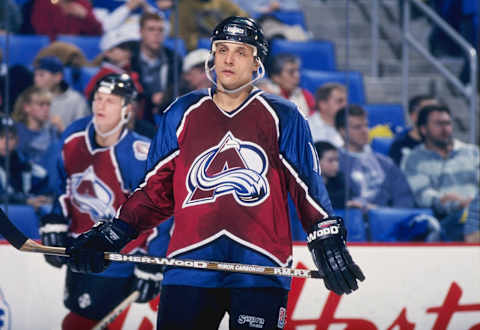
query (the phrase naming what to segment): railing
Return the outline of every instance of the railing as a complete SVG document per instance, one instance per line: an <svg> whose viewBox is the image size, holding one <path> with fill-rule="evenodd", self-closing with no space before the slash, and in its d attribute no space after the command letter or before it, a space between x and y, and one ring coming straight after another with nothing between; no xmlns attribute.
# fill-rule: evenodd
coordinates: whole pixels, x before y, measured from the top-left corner
<svg viewBox="0 0 480 330"><path fill-rule="evenodd" d="M419 0L403 0L403 16L402 33L403 37L402 48L402 103L405 109L408 107L408 88L409 82L408 78L409 68L409 47L412 46L446 78L467 100L469 104L470 118L470 137L471 143L475 143L476 138L477 108L477 87L478 83L477 78L477 50L472 46L446 22L429 7ZM434 57L426 47L416 40L409 30L410 24L410 15L411 3L415 6L424 14L429 17L433 24L439 27L457 43L467 55L467 59L470 63L470 83L471 89L467 88L445 65ZM379 0L371 0L371 43L372 49L370 61L370 70L371 76L378 77L379 68L378 50L379 44Z"/></svg>
<svg viewBox="0 0 480 330"><path fill-rule="evenodd" d="M412 46L416 50L429 62L456 88L466 97L469 103L470 115L470 137L471 143L475 143L476 135L477 91L477 51L457 32L428 6L418 0L403 0L403 23L402 32L403 36L402 53L402 96L404 108L406 108L408 101L408 87L409 83L408 79L409 69L409 47ZM467 56L470 66L470 89L465 85L441 62L434 57L427 48L426 48L418 41L414 37L409 31L410 23L410 15L411 3L430 19L434 24L440 28L460 46ZM379 0L371 0L375 2Z"/></svg>

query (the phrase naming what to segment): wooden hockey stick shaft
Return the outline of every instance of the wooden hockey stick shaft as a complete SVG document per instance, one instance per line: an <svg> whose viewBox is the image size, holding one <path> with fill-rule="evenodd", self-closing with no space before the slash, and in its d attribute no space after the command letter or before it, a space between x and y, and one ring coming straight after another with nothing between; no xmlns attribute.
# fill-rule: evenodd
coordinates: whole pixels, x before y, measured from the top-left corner
<svg viewBox="0 0 480 330"><path fill-rule="evenodd" d="M95 326L92 330L99 330L103 329L111 323L131 304L138 298L140 294L139 291L135 290L126 298L119 304L96 325Z"/></svg>
<svg viewBox="0 0 480 330"><path fill-rule="evenodd" d="M105 252L105 259L118 262L129 262L139 264L152 264L186 268L210 270L241 273L245 273L263 275L270 275L291 277L310 278L324 278L323 273L314 270L267 266L245 264L221 262L202 260L178 259L150 256L126 255L118 253ZM16 248L21 251L47 254L68 257L65 248L47 246L37 243L27 237L17 228L12 223L0 208L0 234L10 243Z"/></svg>

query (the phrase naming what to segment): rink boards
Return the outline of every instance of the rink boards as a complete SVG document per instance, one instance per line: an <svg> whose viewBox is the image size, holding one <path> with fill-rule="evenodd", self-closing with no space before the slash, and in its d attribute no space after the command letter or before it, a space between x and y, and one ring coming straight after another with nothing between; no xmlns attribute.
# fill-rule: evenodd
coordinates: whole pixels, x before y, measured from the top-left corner
<svg viewBox="0 0 480 330"><path fill-rule="evenodd" d="M338 296L325 290L322 279L295 279L292 284L287 311L286 329L308 330L312 329L343 329L349 326L353 329L469 329L476 326L480 328L480 245L445 245L351 244L350 250L353 257L362 268L367 278L358 291L350 295ZM66 311L62 304L64 272L48 265L42 255L20 252L5 244L0 244L0 330L14 330L33 329L60 329L60 323ZM114 325L113 329L154 329L156 317L156 300L148 304L134 304L119 317ZM305 245L299 244L294 247L295 268L314 268L312 259ZM226 329L227 318L220 328Z"/></svg>

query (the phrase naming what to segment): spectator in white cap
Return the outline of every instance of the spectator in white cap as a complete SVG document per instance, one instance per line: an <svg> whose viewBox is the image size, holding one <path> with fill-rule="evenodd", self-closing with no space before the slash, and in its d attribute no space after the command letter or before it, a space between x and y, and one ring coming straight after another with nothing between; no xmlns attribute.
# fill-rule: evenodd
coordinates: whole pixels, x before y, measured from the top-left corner
<svg viewBox="0 0 480 330"><path fill-rule="evenodd" d="M103 35L100 41L100 47L103 57L99 71L89 82L84 92L87 99L90 99L93 90L96 83L105 76L112 73L120 74L125 73L129 74L133 81L139 93L143 92L143 89L139 81L139 78L137 73L131 70L131 59L135 48L138 47L138 42L140 38L139 29L129 25L108 32Z"/></svg>
<svg viewBox="0 0 480 330"><path fill-rule="evenodd" d="M209 88L212 84L208 79L205 73L205 61L209 58L210 52L206 49L198 49L190 52L186 55L183 61L182 72L182 80L181 93L184 94L197 89Z"/></svg>

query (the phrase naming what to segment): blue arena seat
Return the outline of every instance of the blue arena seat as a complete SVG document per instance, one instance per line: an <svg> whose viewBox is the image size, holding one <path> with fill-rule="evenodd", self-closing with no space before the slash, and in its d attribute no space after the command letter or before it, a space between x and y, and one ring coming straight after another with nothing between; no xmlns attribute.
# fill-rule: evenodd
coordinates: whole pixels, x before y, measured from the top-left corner
<svg viewBox="0 0 480 330"><path fill-rule="evenodd" d="M283 23L290 25L300 25L304 30L308 30L307 28L305 16L302 10L276 10L268 13ZM252 13L252 18L258 19L265 14L258 12Z"/></svg>
<svg viewBox="0 0 480 330"><path fill-rule="evenodd" d="M369 210L367 214L369 227L370 237L372 241L385 242L389 242L396 241L394 234L395 227L401 222L407 219L420 214L432 215L431 209L420 209L414 208L410 209L398 208L377 208Z"/></svg>
<svg viewBox="0 0 480 330"><path fill-rule="evenodd" d="M380 153L387 156L391 145L393 141L393 138L385 137L376 137L372 139L370 144L372 149L376 152Z"/></svg>
<svg viewBox="0 0 480 330"><path fill-rule="evenodd" d="M365 104L366 99L364 87L363 77L360 72L350 71L341 72L309 70L301 70L300 77L300 83L301 87L305 88L314 94L319 87L325 83L332 82L340 83L348 87L348 99L349 103L360 104Z"/></svg>
<svg viewBox="0 0 480 330"><path fill-rule="evenodd" d="M210 38L199 38L197 42L197 48L211 49L210 48L211 43Z"/></svg>
<svg viewBox="0 0 480 330"><path fill-rule="evenodd" d="M281 53L288 53L298 55L302 62L301 68L308 70L314 70L335 71L336 69L334 44L330 41L319 40L299 41L291 41L283 39L273 39L271 43L270 55L274 56Z"/></svg>
<svg viewBox="0 0 480 330"><path fill-rule="evenodd" d="M66 67L64 70L64 79L69 85L69 86L83 94L85 88L93 76L99 71L99 67L88 67L76 68Z"/></svg>
<svg viewBox="0 0 480 330"><path fill-rule="evenodd" d="M177 46L177 51L180 56L184 57L187 53L186 45L183 39L179 38L169 37L167 38L165 38L164 45L166 47L172 50L175 50L175 45L176 41L178 41Z"/></svg>
<svg viewBox="0 0 480 330"><path fill-rule="evenodd" d="M40 50L48 45L50 41L48 37L43 35L9 35L9 54L8 58L9 66L12 66L18 64L23 65L27 67L31 67L34 59L37 54ZM7 62L6 53L5 55L6 35L0 35L0 47L3 54L3 60Z"/></svg>
<svg viewBox="0 0 480 330"><path fill-rule="evenodd" d="M406 126L404 111L402 105L398 104L366 104L362 107L368 112L368 116L369 126L371 127L384 124L389 125L391 129L394 134L404 129Z"/></svg>
<svg viewBox="0 0 480 330"><path fill-rule="evenodd" d="M18 229L25 234L28 238L37 239L39 238L38 228L39 224L38 218L33 207L26 205L8 205L8 210L7 214L9 218ZM2 210L5 210L4 205L1 205ZM2 237L0 235L0 240Z"/></svg>
<svg viewBox="0 0 480 330"><path fill-rule="evenodd" d="M58 35L56 40L72 44L80 48L88 60L92 60L101 53L100 45L99 47L101 36L92 36L70 35Z"/></svg>
<svg viewBox="0 0 480 330"><path fill-rule="evenodd" d="M341 216L344 220L347 231L347 242L367 242L366 228L366 224L364 223L362 211L356 208L351 209L345 209L339 210L341 209L334 210L334 215Z"/></svg>
<svg viewBox="0 0 480 330"><path fill-rule="evenodd" d="M334 210L334 215L340 216L344 219L348 234L347 237L348 242L367 242L366 226L363 220L363 216L361 210L357 209L347 209L345 210ZM298 218L295 207L293 203L289 197L288 202L291 226L292 236L293 241L306 242L306 234Z"/></svg>

